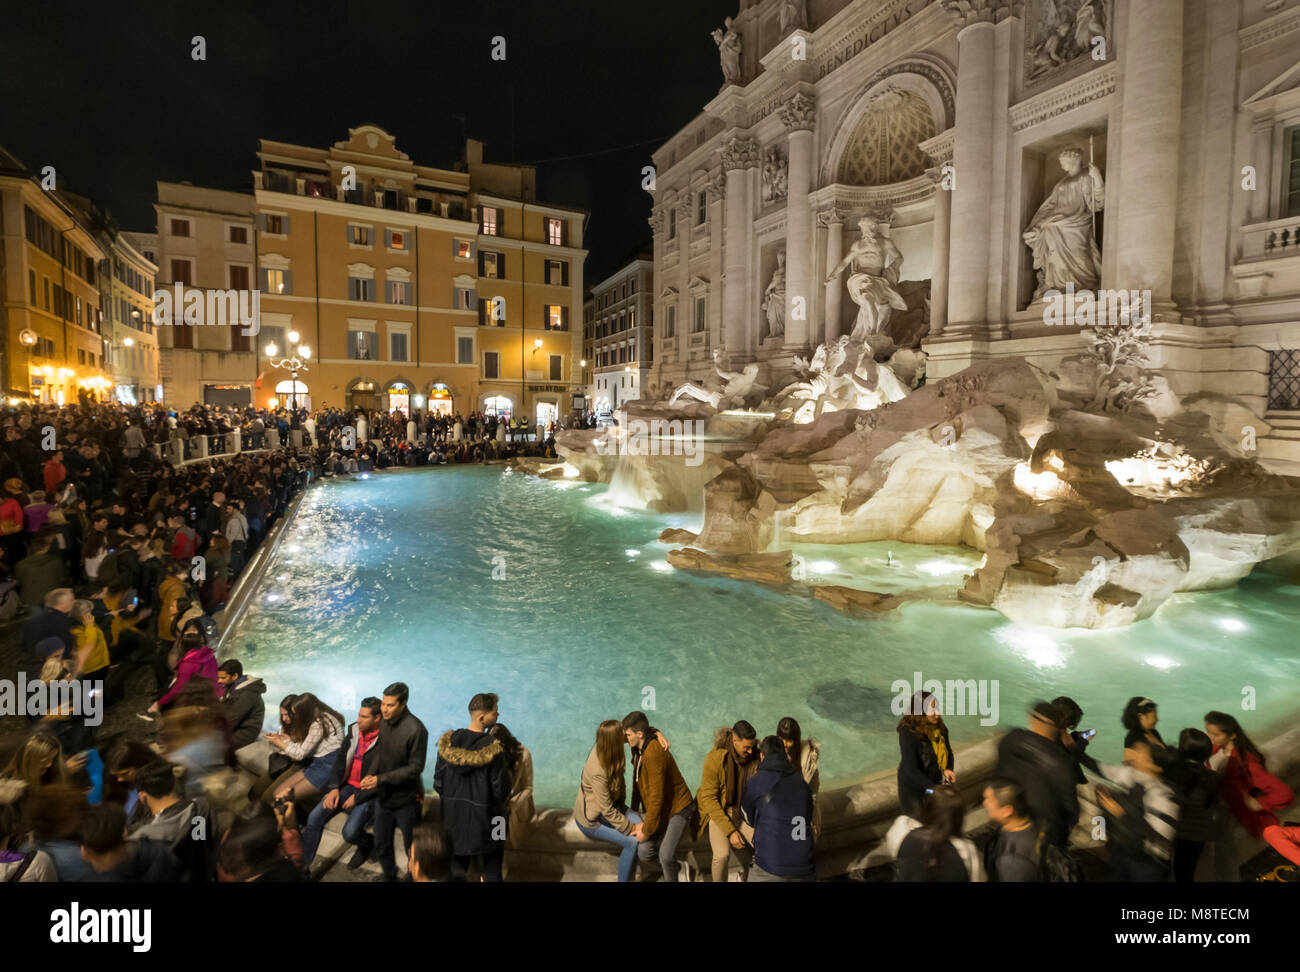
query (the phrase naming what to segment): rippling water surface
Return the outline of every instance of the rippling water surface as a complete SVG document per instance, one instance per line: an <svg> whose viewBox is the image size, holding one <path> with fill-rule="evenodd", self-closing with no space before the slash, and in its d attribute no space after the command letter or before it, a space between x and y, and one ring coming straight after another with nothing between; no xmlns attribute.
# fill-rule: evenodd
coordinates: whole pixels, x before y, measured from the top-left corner
<svg viewBox="0 0 1300 972"><path fill-rule="evenodd" d="M1120 757L1119 712L1130 695L1146 694L1160 703L1161 729L1167 740L1213 707L1241 712L1243 688L1254 688L1257 710L1240 714L1244 725L1262 727L1293 707L1300 666L1295 648L1300 589L1259 571L1234 591L1178 596L1149 620L1117 632L1061 631L1014 625L997 613L959 604L954 593L981 556L969 550L895 544L795 545L807 580L884 591L923 590L932 598L875 620L853 620L810 598L673 571L656 536L667 526L699 527L698 518L648 515L614 506L602 485L543 481L488 467L393 471L313 486L228 646L249 672L268 681L268 720L288 692L312 691L353 718L359 701L398 679L411 685L411 707L434 736L467 722L466 703L476 691L498 692L502 722L533 751L538 805L568 806L600 719L623 717L652 698L651 723L664 731L693 790L715 726L746 717L764 735L789 714L822 743L822 786L836 786L897 764L893 682L916 678L996 680L999 723L983 727L979 716L947 716L957 746L1021 722L1024 704L1037 697L1071 694L1085 710L1084 726L1100 729L1093 751L1103 760ZM425 780L432 779L433 741Z"/></svg>

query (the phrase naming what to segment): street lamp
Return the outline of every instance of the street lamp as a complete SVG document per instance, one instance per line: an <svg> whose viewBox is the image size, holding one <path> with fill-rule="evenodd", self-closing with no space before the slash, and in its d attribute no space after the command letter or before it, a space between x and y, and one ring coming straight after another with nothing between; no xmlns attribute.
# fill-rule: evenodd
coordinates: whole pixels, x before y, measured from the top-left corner
<svg viewBox="0 0 1300 972"><path fill-rule="evenodd" d="M291 426L294 430L300 426L296 408L296 390L299 373L309 371L306 363L310 358L311 352L308 346L298 344L300 337L299 333L292 330L286 335L290 346L285 357L276 359L278 349L274 343L268 343L265 348L269 366L273 369L286 369L291 371L291 389L290 396Z"/></svg>

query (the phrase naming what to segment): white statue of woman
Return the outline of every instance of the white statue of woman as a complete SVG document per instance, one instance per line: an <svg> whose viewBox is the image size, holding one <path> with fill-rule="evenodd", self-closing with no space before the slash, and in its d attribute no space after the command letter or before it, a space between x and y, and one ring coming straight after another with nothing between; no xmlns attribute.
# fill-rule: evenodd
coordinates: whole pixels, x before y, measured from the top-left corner
<svg viewBox="0 0 1300 972"><path fill-rule="evenodd" d="M740 62L741 52L741 40L740 35L734 28L732 18L728 17L724 19L725 32L718 28L710 34L719 48L721 65L724 76L724 84L739 83L741 76Z"/></svg>
<svg viewBox="0 0 1300 972"><path fill-rule="evenodd" d="M1079 290L1094 291L1099 284L1101 260L1094 233L1094 213L1104 207L1104 185L1101 173L1095 165L1089 164L1087 172L1082 171L1082 153L1076 149L1067 149L1059 154L1059 162L1066 174L1057 184L1036 212L1022 236L1033 252L1033 264L1038 276L1038 285L1033 297L1035 301L1047 290L1063 290L1069 283Z"/></svg>
<svg viewBox="0 0 1300 972"><path fill-rule="evenodd" d="M829 284L847 268L853 267L847 285L850 296L859 308L851 338L854 343L863 341L867 336L881 333L887 325L893 309L906 310L906 302L896 289L903 256L895 244L879 230L879 223L874 217L866 216L859 220L861 235L838 265L828 275L825 282Z"/></svg>
<svg viewBox="0 0 1300 972"><path fill-rule="evenodd" d="M777 266L764 293L761 308L766 314L768 329L767 337L780 337L784 335L786 291L785 251L777 253Z"/></svg>

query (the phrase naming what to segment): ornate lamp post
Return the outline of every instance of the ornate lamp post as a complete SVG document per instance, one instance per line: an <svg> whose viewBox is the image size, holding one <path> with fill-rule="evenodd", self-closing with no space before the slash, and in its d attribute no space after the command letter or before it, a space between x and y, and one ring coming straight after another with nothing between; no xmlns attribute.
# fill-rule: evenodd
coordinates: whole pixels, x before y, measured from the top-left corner
<svg viewBox="0 0 1300 972"><path fill-rule="evenodd" d="M296 429L300 427L296 407L296 390L299 373L309 371L306 363L310 358L311 352L309 347L299 344L299 334L295 331L290 331L287 336L289 346L286 356L277 358L278 349L274 343L269 343L265 348L269 367L273 369L285 369L290 371L292 380L290 396L291 428Z"/></svg>

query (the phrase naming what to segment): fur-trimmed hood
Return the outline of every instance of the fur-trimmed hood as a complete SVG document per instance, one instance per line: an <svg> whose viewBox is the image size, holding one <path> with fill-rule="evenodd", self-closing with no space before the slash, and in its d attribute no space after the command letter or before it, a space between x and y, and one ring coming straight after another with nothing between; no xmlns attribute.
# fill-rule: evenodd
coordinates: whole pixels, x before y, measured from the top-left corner
<svg viewBox="0 0 1300 972"><path fill-rule="evenodd" d="M471 768L488 766L503 750L500 741L489 734L481 734L473 733L469 730L448 730L438 740L438 755L447 762L457 766ZM467 734L470 738L462 735L460 741L474 743L473 748L451 744L455 734Z"/></svg>

